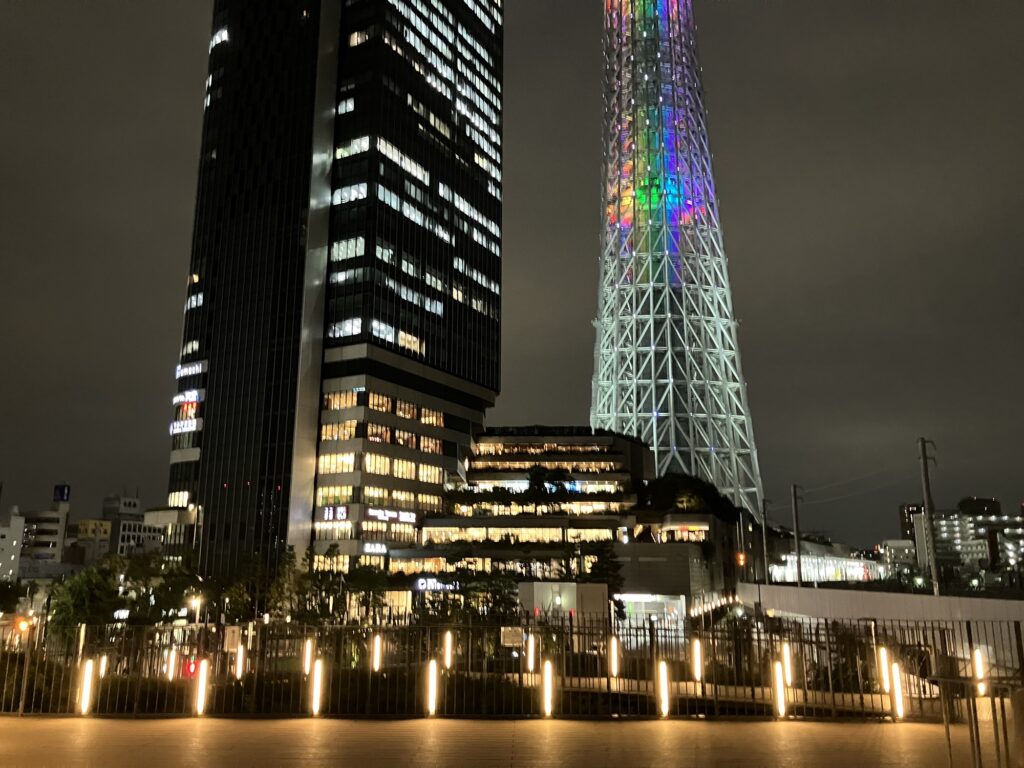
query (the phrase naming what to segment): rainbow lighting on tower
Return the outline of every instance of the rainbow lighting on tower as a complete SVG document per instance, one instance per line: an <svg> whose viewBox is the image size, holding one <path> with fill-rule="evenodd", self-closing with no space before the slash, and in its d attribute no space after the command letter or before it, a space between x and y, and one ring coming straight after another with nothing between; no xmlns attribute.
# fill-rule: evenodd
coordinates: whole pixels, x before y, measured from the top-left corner
<svg viewBox="0 0 1024 768"><path fill-rule="evenodd" d="M762 489L738 346L737 333L712 170L691 0L605 0L605 225L603 234L591 417L592 426L635 435L652 445L658 474L683 472L706 479L759 520Z"/></svg>

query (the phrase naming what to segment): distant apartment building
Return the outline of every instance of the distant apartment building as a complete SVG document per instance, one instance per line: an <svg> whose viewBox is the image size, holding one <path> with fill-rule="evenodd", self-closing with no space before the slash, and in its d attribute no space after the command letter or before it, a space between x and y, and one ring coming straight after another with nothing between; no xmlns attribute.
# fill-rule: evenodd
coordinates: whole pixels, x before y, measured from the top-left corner
<svg viewBox="0 0 1024 768"><path fill-rule="evenodd" d="M22 561L46 561L56 563L62 562L71 505L67 502L57 502L52 509L24 513L25 526L22 553Z"/></svg>
<svg viewBox="0 0 1024 768"><path fill-rule="evenodd" d="M900 521L900 538L913 541L914 537L914 517L924 512L924 508L923 503L906 503L901 505L899 509Z"/></svg>
<svg viewBox="0 0 1024 768"><path fill-rule="evenodd" d="M936 549L940 566L952 569L962 567L972 570L996 570L1016 567L1020 564L1024 542L1024 510L1012 515L1003 514L1000 502L996 498L968 497L960 501L956 510L936 513L934 523ZM922 516L915 521L915 541L917 546L919 567L930 568L924 541L924 522Z"/></svg>
<svg viewBox="0 0 1024 768"><path fill-rule="evenodd" d="M0 581L16 581L19 576L21 553L23 543L25 520L21 515L12 510L7 522L0 526Z"/></svg>
<svg viewBox="0 0 1024 768"><path fill-rule="evenodd" d="M881 542L878 549L882 560L890 569L890 573L897 571L907 572L917 564L916 545L912 539L886 539Z"/></svg>
<svg viewBox="0 0 1024 768"><path fill-rule="evenodd" d="M84 519L71 524L69 528L69 545L65 556L70 560L88 565L96 562L107 556L111 550L112 521L101 519Z"/></svg>

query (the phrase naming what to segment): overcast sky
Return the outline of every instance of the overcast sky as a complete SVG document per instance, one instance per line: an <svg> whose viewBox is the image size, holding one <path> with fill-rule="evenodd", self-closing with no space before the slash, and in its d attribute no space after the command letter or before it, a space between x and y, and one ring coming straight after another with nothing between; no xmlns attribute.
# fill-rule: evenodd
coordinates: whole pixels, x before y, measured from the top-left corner
<svg viewBox="0 0 1024 768"><path fill-rule="evenodd" d="M936 500L941 508L968 494L994 495L1015 508L1024 497L1022 384L1024 380L1024 45L1024 3L1014 0L696 0L717 185L762 473L775 520L788 521L789 483L807 487L802 526L863 545L897 534L897 506L920 497L915 439L923 434L937 441ZM103 494L139 487L146 505L165 501L173 381L190 244L211 9L209 0L0 0L0 476L3 506L41 507L56 481L72 483L75 516L97 514ZM588 417L601 208L601 3L596 0L507 0L506 7L503 391L490 423L585 423Z"/></svg>

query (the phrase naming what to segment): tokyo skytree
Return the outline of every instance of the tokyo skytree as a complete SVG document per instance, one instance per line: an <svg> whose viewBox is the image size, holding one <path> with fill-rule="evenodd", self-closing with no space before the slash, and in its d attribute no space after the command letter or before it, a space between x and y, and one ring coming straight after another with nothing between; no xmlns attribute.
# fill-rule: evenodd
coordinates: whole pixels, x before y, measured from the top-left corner
<svg viewBox="0 0 1024 768"><path fill-rule="evenodd" d="M712 168L691 0L605 0L605 214L601 257L591 417L592 426L635 435L653 447L658 474L683 472L714 483L726 497L759 519L762 488L739 350Z"/></svg>

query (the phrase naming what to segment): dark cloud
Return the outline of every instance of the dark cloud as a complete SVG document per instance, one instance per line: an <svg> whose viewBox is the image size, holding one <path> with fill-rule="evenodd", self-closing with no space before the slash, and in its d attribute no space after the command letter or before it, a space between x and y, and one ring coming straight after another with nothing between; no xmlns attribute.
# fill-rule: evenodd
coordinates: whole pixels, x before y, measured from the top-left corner
<svg viewBox="0 0 1024 768"><path fill-rule="evenodd" d="M948 0L698 0L698 20L717 178L744 360L767 494L784 507L790 481L810 487L805 524L862 543L895 534L896 505L918 496L915 438L926 434L938 442L937 499L946 506L968 493L997 495L1010 505L1023 498L1020 391L1024 370L1022 166L1024 125L1024 6L1011 0L970 3ZM211 3L11 2L0 5L0 273L3 373L0 377L0 478L6 483L3 504L42 505L56 480L72 482L79 513L95 512L103 493L140 485L147 504L160 501L166 483L166 427L190 238ZM589 404L600 223L601 5L590 0L511 0L507 5L504 344L504 386L492 422L586 422Z"/></svg>

